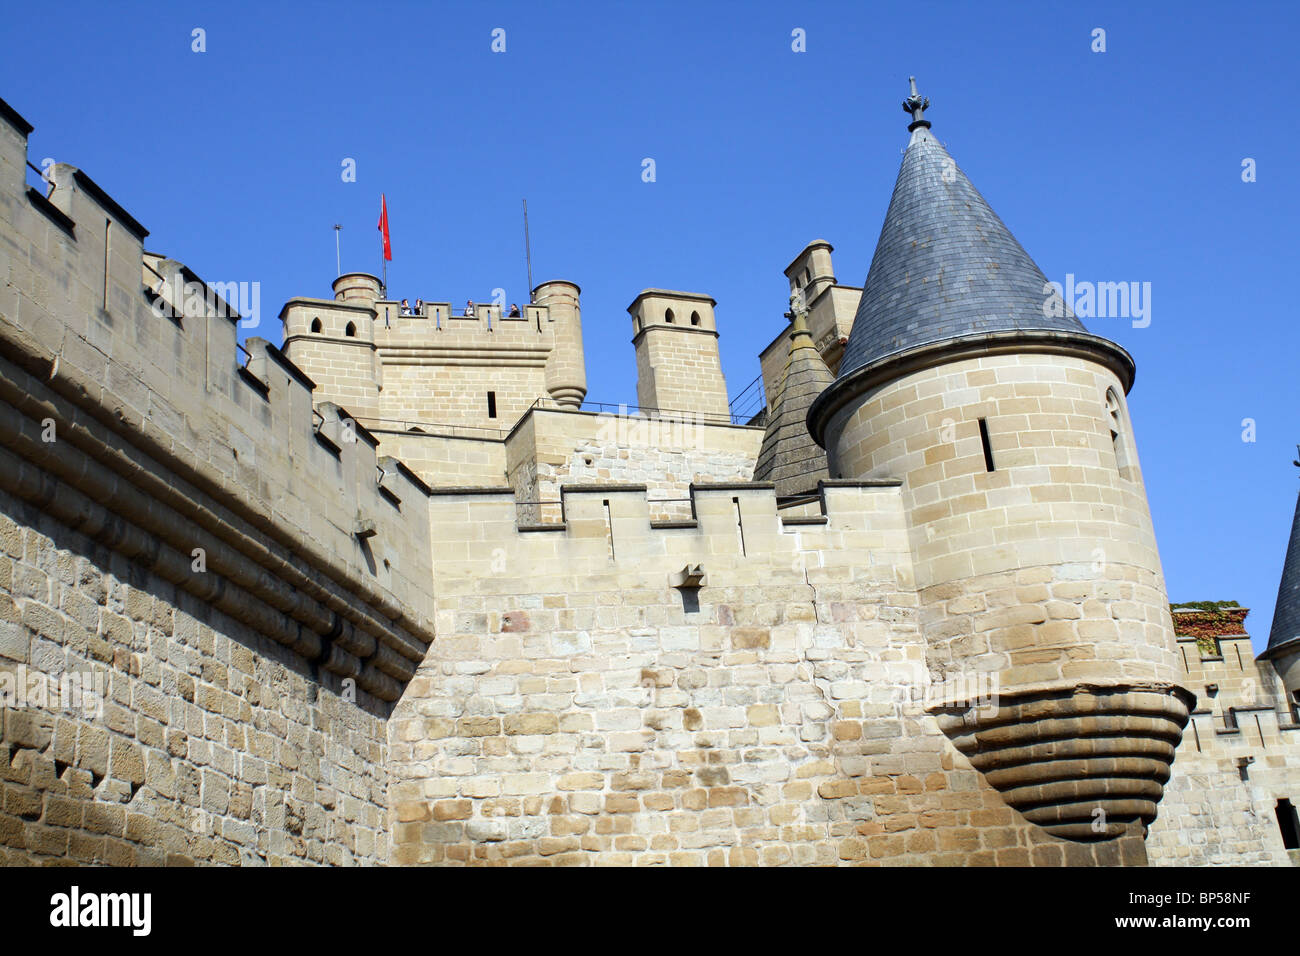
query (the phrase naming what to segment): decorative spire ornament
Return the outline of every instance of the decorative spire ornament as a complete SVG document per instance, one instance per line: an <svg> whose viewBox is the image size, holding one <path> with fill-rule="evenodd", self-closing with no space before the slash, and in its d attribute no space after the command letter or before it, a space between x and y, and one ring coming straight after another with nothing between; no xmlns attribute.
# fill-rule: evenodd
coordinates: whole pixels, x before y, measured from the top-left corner
<svg viewBox="0 0 1300 956"><path fill-rule="evenodd" d="M918 92L915 77L909 77L910 89L910 96L902 102L903 110L912 115L912 122L908 127L909 132L913 131L918 128L931 128L931 123L923 117L924 111L931 106L929 99L921 97Z"/></svg>

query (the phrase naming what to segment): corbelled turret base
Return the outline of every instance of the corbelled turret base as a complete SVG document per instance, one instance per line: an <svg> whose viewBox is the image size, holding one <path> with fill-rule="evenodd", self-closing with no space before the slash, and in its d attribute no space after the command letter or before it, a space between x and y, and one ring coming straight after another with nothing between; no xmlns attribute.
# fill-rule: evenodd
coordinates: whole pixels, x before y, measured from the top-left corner
<svg viewBox="0 0 1300 956"><path fill-rule="evenodd" d="M1171 686L1103 688L1080 687L1003 699L992 716L984 717L975 709L937 714L940 725L956 746L1017 811L1058 837L1088 843L1118 837L1132 821L1151 824L1194 699L1185 689Z"/></svg>

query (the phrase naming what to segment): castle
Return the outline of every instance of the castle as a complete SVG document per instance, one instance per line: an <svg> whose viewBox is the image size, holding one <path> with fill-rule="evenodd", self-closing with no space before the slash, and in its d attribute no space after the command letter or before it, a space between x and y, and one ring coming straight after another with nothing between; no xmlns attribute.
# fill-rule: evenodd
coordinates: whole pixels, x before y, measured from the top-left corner
<svg viewBox="0 0 1300 956"><path fill-rule="evenodd" d="M0 100L0 801L0 862L655 865L909 864L1020 865L1287 863L1295 850L1300 627L1300 511L1268 652L1253 661L1240 607L1170 611L1126 402L1135 372L1130 354L1046 303L1047 280L935 137L913 85L907 149L864 287L839 285L827 241L809 243L789 265L790 321L760 356L765 406L753 420L732 420L710 295L646 288L628 306L638 377L635 407L608 409L587 403L579 286L543 281L516 317L491 304L458 315L443 301L406 315L371 274L339 275L330 298L293 298L283 306L283 344L236 336L240 316L184 263L146 250L147 230L82 170L59 163L28 187L27 121Z"/></svg>

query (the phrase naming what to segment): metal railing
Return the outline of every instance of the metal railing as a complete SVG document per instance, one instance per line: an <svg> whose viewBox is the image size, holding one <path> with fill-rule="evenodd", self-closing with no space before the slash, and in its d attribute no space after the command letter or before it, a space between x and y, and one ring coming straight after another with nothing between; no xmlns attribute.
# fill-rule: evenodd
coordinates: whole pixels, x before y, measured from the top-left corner
<svg viewBox="0 0 1300 956"><path fill-rule="evenodd" d="M47 199L53 193L55 186L54 182L46 176L46 172L33 164L27 159L26 164L27 169L36 174L36 177L40 185L45 191L44 195ZM33 188L37 188L37 184L28 182L28 185Z"/></svg>
<svg viewBox="0 0 1300 956"><path fill-rule="evenodd" d="M767 412L767 405L762 374L761 373L751 382L730 402L729 409L733 422L740 424L758 424L757 418Z"/></svg>
<svg viewBox="0 0 1300 956"><path fill-rule="evenodd" d="M689 411L641 406L625 403L614 404L584 400L579 410L583 411L613 414L625 417L630 416L644 419L695 424L743 425L749 422L735 415L729 414L724 415ZM566 406L550 398L538 397L529 407L545 410L570 410L571 406Z"/></svg>
<svg viewBox="0 0 1300 956"><path fill-rule="evenodd" d="M616 404L584 401L579 410L640 418L650 421L680 422L686 424L749 424L742 415L724 415L646 407L622 403ZM473 426L418 420L404 420L355 416L356 420L369 430L463 437L502 439L511 429ZM564 405L551 398L539 397L530 404L529 409L571 411L571 406Z"/></svg>
<svg viewBox="0 0 1300 956"><path fill-rule="evenodd" d="M484 427L419 421L385 419L356 416L355 420L368 430L424 434L434 437L439 436L481 438L500 440L507 434L507 430Z"/></svg>

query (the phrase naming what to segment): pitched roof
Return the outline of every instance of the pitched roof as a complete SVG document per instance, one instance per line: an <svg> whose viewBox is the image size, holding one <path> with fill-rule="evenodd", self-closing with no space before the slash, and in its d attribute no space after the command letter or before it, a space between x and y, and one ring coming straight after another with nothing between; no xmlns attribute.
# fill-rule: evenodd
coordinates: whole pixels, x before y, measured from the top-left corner
<svg viewBox="0 0 1300 956"><path fill-rule="evenodd" d="M1297 643L1296 649L1300 649L1300 499L1299 497L1284 563L1275 610L1268 643L1265 654L1270 654L1287 643Z"/></svg>
<svg viewBox="0 0 1300 956"><path fill-rule="evenodd" d="M802 312L797 311L792 326L788 359L777 389L754 471L754 481L773 481L777 496L793 495L815 490L818 481L828 477L826 452L811 438L806 423L808 409L820 393L831 384L834 378L814 345Z"/></svg>
<svg viewBox="0 0 1300 956"><path fill-rule="evenodd" d="M998 332L1032 329L1085 332L1083 325L1064 307L1059 315L1045 315L1045 276L925 124L913 129L883 225L838 375L841 379L855 371L913 347Z"/></svg>

